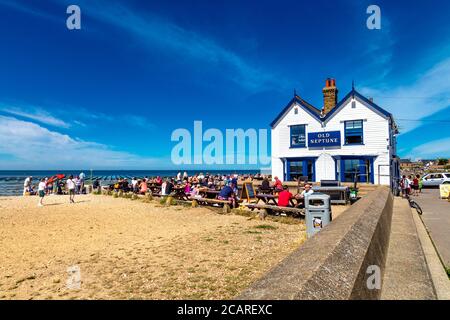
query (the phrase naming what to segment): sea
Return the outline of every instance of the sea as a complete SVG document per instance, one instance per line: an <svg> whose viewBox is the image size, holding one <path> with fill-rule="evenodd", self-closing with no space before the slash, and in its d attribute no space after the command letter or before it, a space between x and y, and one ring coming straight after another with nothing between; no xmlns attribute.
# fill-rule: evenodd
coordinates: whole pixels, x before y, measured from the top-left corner
<svg viewBox="0 0 450 320"><path fill-rule="evenodd" d="M138 178L159 176L164 178L167 177L175 177L177 173L186 171L189 176L197 174L201 172L205 175L207 174L214 175L227 175L231 174L246 175L261 173L269 173L258 170L206 170L202 171L198 170L117 170L70 170L52 171L34 170L4 171L0 170L0 196L13 196L22 195L23 189L23 184L26 177L32 176L34 189L37 190L36 186L41 178L51 177L57 174L64 174L66 177L72 175L77 176L82 172L84 172L88 183L92 179L100 179L102 185L108 185L122 178L130 179L134 177Z"/></svg>

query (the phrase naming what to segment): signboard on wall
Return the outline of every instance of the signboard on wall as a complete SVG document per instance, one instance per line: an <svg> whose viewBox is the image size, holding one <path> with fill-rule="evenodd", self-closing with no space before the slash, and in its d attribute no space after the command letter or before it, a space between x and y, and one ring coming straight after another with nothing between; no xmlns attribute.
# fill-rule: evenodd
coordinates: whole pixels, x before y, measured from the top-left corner
<svg viewBox="0 0 450 320"><path fill-rule="evenodd" d="M327 132L316 132L308 133L308 147L312 148L317 147L322 147L341 146L341 132L339 131L331 131Z"/></svg>

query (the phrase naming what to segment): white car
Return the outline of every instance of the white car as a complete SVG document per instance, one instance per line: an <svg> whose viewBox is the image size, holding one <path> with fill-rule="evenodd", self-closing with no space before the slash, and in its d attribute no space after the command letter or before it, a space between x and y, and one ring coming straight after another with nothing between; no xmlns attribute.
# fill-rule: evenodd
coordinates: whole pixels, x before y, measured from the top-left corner
<svg viewBox="0 0 450 320"><path fill-rule="evenodd" d="M444 184L450 183L450 173L429 173L422 177L422 181L423 187L436 187L440 185L441 184L446 183Z"/></svg>

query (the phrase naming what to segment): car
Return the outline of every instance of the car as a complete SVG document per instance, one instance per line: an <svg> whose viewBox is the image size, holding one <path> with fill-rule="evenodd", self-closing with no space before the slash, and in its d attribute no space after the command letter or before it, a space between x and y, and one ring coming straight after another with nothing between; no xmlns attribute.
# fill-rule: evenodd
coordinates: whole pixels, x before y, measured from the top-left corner
<svg viewBox="0 0 450 320"><path fill-rule="evenodd" d="M441 184L446 183L444 184L450 183L450 173L429 173L422 177L422 181L423 187L437 187Z"/></svg>

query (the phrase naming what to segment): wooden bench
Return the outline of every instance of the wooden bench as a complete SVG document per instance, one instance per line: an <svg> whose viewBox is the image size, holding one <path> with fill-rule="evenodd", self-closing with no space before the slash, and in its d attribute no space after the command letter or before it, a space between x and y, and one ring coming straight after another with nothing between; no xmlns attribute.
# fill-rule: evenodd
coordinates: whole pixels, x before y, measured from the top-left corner
<svg viewBox="0 0 450 320"><path fill-rule="evenodd" d="M304 217L305 213L304 209L289 207L281 207L272 205L262 204L254 204L248 203L243 205L253 210L256 209L262 210L262 214L260 214L260 218L264 219L266 215L272 214L275 212L282 214L291 215L294 217Z"/></svg>
<svg viewBox="0 0 450 320"><path fill-rule="evenodd" d="M194 206L201 205L210 205L217 204L222 205L224 214L225 213L230 213L231 211L231 209L232 201L227 200L223 200L206 198L191 198L193 207Z"/></svg>

